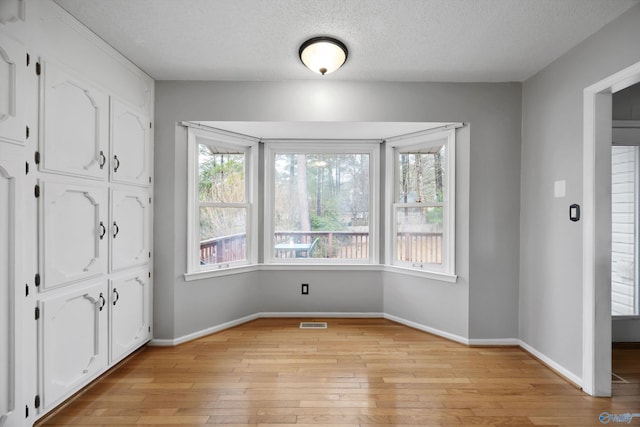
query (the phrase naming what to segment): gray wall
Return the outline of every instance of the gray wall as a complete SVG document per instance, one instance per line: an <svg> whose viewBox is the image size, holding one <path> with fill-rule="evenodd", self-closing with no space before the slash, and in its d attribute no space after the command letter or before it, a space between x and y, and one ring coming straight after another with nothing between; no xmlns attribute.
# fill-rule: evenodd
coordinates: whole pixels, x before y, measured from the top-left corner
<svg viewBox="0 0 640 427"><path fill-rule="evenodd" d="M520 262L520 339L577 376L582 378L582 223L568 221L568 206L573 203L582 203L583 89L622 69L640 61L640 6L636 6L551 64L526 82L523 87ZM567 197L560 199L553 198L553 184L554 180L566 180Z"/></svg>
<svg viewBox="0 0 640 427"><path fill-rule="evenodd" d="M405 83L358 83L316 79L307 81L277 82L193 82L161 81L156 84L155 213L155 338L172 339L261 311L296 312L332 311L337 312L379 312L385 309L390 314L465 337L478 338L513 338L517 336L518 308L518 282L521 85L517 83L489 84ZM183 277L186 267L186 143L175 123L183 120L255 121L461 121L470 123L470 135L459 151L463 168L457 191L467 200L459 200L457 247L459 283L452 285L390 273L374 272L355 272L263 271L185 283ZM313 283L311 294L304 300L297 295L301 281Z"/></svg>

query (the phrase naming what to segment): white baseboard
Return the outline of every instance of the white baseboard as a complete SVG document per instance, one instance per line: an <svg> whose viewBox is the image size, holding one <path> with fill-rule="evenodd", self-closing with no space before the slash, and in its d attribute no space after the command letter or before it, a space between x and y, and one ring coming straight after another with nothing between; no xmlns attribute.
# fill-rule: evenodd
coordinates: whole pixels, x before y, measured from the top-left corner
<svg viewBox="0 0 640 427"><path fill-rule="evenodd" d="M551 369L555 371L560 375L577 386L581 388L583 384L582 379L565 368L547 356L537 350L525 342L521 340L519 342L519 346L532 355L538 359Z"/></svg>
<svg viewBox="0 0 640 427"><path fill-rule="evenodd" d="M469 345L472 346L520 346L520 340L516 338L506 338L504 339L469 339Z"/></svg>
<svg viewBox="0 0 640 427"><path fill-rule="evenodd" d="M149 342L148 345L153 346L175 346L217 332L246 323L259 318L259 314L254 314L247 316L227 322L189 334L173 339L154 339Z"/></svg>
<svg viewBox="0 0 640 427"><path fill-rule="evenodd" d="M582 387L582 379L523 341L515 338L497 339L470 339L396 316L380 312L260 312L198 331L173 339L153 339L147 344L153 346L174 346L257 319L262 318L384 318L404 325L422 331L469 346L519 346L565 378L579 387Z"/></svg>
<svg viewBox="0 0 640 427"><path fill-rule="evenodd" d="M378 312L262 312L257 314L259 318L383 318L385 314Z"/></svg>
<svg viewBox="0 0 640 427"><path fill-rule="evenodd" d="M453 334L434 328L401 318L390 314L384 313L383 317L389 320L426 332L457 342L467 345L469 345L469 340L461 336Z"/></svg>

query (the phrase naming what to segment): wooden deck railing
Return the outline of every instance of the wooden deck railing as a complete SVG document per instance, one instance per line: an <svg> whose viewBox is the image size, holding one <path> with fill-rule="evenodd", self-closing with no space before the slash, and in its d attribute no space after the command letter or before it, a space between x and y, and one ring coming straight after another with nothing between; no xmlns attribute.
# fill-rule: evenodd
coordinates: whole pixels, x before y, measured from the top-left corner
<svg viewBox="0 0 640 427"><path fill-rule="evenodd" d="M369 257L369 232L339 231L283 231L274 233L275 244L288 243L304 243L311 244L316 238L318 240L310 256L314 258L353 259L365 259ZM398 236L397 256L399 260L421 263L433 263L437 264L442 262L442 233L414 232L400 232ZM200 242L200 264L210 264L230 262L246 259L246 235L242 233L213 239L208 239Z"/></svg>
<svg viewBox="0 0 640 427"><path fill-rule="evenodd" d="M242 233L204 240L200 242L200 264L215 264L242 260L246 259L246 233Z"/></svg>
<svg viewBox="0 0 640 427"><path fill-rule="evenodd" d="M397 243L397 259L401 261L407 261L417 263L442 264L442 233L418 232L399 232Z"/></svg>
<svg viewBox="0 0 640 427"><path fill-rule="evenodd" d="M369 232L339 231L283 231L274 233L276 245L280 243L304 243L311 244L316 238L318 240L311 255L314 258L355 259L365 259L369 257Z"/></svg>

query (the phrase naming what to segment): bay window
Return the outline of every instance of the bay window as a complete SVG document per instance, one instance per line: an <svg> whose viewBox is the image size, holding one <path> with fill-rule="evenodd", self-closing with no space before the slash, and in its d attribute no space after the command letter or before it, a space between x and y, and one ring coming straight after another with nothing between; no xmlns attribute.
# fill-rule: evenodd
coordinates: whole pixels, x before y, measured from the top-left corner
<svg viewBox="0 0 640 427"><path fill-rule="evenodd" d="M455 273L455 129L419 133L387 140L387 194L389 194L389 219L387 227L387 256L391 265L453 277Z"/></svg>
<svg viewBox="0 0 640 427"><path fill-rule="evenodd" d="M265 145L265 203L268 219L265 224L265 258L277 263L373 263L377 257L376 216L377 185L375 172L378 168L379 142L314 142L305 141L297 143L268 141Z"/></svg>
<svg viewBox="0 0 640 427"><path fill-rule="evenodd" d="M248 264L256 262L256 223L254 211L255 201L254 169L257 164L257 140L242 136L190 124L188 128L188 161L189 175L188 198L189 202L188 267L189 272L219 269Z"/></svg>

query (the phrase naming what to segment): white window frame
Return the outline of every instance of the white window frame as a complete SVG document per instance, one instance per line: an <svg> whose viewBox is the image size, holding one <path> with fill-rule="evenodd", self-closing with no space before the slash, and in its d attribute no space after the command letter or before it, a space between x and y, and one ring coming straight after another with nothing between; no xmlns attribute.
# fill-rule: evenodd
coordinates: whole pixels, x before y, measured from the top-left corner
<svg viewBox="0 0 640 427"><path fill-rule="evenodd" d="M188 201L187 210L187 280L190 274L199 278L204 271L212 273L218 271L222 274L227 274L225 270L236 267L256 264L258 257L258 229L257 208L258 171L257 169L259 152L258 148L259 140L254 138L189 122L183 122L187 129L188 162L187 169L188 176L187 197ZM247 209L247 222L246 239L247 255L245 260L214 264L200 265L200 246L199 213L200 203L198 199L199 173L199 146L202 143L241 151L245 152L245 203L226 203L225 207L239 207Z"/></svg>
<svg viewBox="0 0 640 427"><path fill-rule="evenodd" d="M380 140L290 140L285 141L277 140L263 140L265 146L264 161L264 206L265 210L264 233L264 256L265 264L309 264L348 265L379 264L379 200ZM367 258L360 259L294 258L275 258L274 242L274 216L275 178L274 170L275 154L304 154L369 154L369 254Z"/></svg>
<svg viewBox="0 0 640 427"><path fill-rule="evenodd" d="M385 186L387 219L385 223L385 255L387 259L387 264L398 270L448 282L453 282L457 280L455 265L455 172L456 129L463 124L452 124L445 127L387 139L385 151L386 169ZM397 224L395 217L398 207L429 207L430 203L396 203L398 175L398 155L419 148L425 148L444 144L446 148L445 165L445 199L443 205L443 233L442 264L415 263L397 260Z"/></svg>

